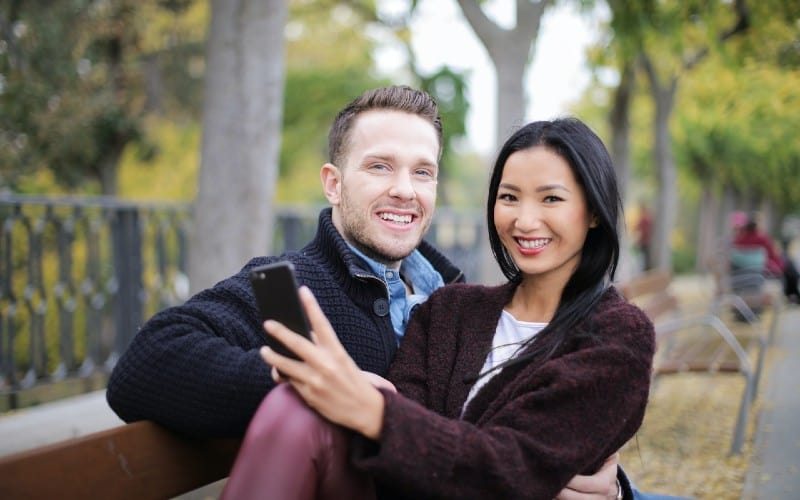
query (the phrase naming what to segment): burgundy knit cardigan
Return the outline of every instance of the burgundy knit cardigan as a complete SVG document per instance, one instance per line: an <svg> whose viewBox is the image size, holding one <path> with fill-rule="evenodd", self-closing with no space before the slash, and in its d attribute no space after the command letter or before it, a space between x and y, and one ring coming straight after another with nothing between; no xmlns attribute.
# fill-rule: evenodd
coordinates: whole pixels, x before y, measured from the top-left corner
<svg viewBox="0 0 800 500"><path fill-rule="evenodd" d="M356 465L374 475L381 498L552 499L574 475L592 473L635 434L642 422L647 402L655 344L653 325L639 308L626 302L613 286L605 292L589 317L556 352L554 357L543 363L541 357L503 370L491 379L461 413L471 385L464 380L479 373L492 342L503 306L511 300L515 285L508 284L497 287L458 284L439 289L414 314L389 375L401 394L385 393L386 407L381 441L353 451ZM535 342L550 343L554 337L542 332Z"/></svg>

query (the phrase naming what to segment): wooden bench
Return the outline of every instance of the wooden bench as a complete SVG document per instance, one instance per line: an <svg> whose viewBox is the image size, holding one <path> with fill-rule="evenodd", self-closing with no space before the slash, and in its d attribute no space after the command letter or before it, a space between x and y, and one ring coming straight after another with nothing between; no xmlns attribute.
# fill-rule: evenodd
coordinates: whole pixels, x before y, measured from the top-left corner
<svg viewBox="0 0 800 500"><path fill-rule="evenodd" d="M744 377L745 383L731 446L731 454L741 453L749 408L755 397L761 374L767 341L767 336L754 313L742 298L731 294L714 295L708 308L698 312L686 312L672 290L672 274L664 271L649 271L620 284L619 289L626 298L640 307L654 323L657 343L657 352L654 361L654 377L671 374L690 372L705 373L738 373ZM747 320L735 334L721 318L720 313L726 305L733 307ZM755 356L755 363L750 359Z"/></svg>
<svg viewBox="0 0 800 500"><path fill-rule="evenodd" d="M241 439L220 439L198 440L183 437L149 421L140 421L54 444L0 457L0 499L39 499L43 498L80 499L109 498L124 499L170 498L196 489L228 476L240 445Z"/></svg>

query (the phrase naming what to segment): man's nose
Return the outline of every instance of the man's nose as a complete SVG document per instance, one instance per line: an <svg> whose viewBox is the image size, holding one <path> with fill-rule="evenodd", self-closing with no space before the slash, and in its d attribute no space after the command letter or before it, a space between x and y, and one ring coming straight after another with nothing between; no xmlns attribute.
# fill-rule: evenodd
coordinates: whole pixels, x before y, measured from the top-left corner
<svg viewBox="0 0 800 500"><path fill-rule="evenodd" d="M408 200L416 198L416 192L411 173L404 170L400 170L395 173L392 180L392 185L389 192L390 196Z"/></svg>

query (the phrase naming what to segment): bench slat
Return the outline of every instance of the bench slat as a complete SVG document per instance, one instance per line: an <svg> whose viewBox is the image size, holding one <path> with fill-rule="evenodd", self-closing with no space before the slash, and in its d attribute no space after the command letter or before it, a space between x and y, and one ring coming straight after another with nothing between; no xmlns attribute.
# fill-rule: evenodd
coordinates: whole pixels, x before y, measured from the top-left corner
<svg viewBox="0 0 800 500"><path fill-rule="evenodd" d="M240 439L193 440L175 434L149 421L141 421L58 443L18 453L0 458L0 498L16 499L37 498L109 498L124 499L169 498L198 488L228 476L240 444Z"/></svg>

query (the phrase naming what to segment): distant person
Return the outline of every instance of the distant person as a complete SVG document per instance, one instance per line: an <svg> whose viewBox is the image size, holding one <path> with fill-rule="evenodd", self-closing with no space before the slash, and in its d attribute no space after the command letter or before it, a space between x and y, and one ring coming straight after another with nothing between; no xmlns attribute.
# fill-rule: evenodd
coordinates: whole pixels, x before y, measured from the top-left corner
<svg viewBox="0 0 800 500"><path fill-rule="evenodd" d="M790 303L796 304L800 304L800 290L798 290L798 282L800 279L800 273L789 252L789 248L791 240L788 238L782 240L782 245L784 264L784 293Z"/></svg>
<svg viewBox="0 0 800 500"><path fill-rule="evenodd" d="M765 255L764 270L766 276L781 279L784 289L784 293L788 300L797 302L799 296L798 291L798 274L797 269L787 253L782 254L778 250L769 236L759 228L755 214L750 214L745 224L737 232L734 237L733 244L735 249L762 249Z"/></svg>
<svg viewBox="0 0 800 500"><path fill-rule="evenodd" d="M614 452L633 437L643 420L648 397L655 343L653 324L639 308L625 300L612 284L619 257L619 216L621 209L613 164L602 141L583 122L568 118L531 123L518 129L501 148L489 184L487 223L490 246L508 283L497 286L454 284L435 290L412 316L386 382L376 382L377 376L364 373L346 351L309 288L300 289L314 335L310 341L269 320L264 329L300 357L297 361L264 347L261 352L279 386L269 393L252 420L222 497L233 499L417 498L554 499L575 474L594 474ZM345 178L356 165L339 166Z"/></svg>
<svg viewBox="0 0 800 500"><path fill-rule="evenodd" d="M653 218L649 208L645 203L641 203L639 207L639 214L637 222L635 226L636 242L636 247L642 257L642 265L644 271L652 268L651 250Z"/></svg>

